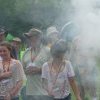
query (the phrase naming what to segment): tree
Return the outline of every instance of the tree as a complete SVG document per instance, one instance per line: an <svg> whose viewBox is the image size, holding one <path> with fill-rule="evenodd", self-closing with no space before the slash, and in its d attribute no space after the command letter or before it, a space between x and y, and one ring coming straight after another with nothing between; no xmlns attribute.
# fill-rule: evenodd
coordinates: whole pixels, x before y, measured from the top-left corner
<svg viewBox="0 0 100 100"><path fill-rule="evenodd" d="M22 33L26 32L32 27L37 27L43 30L44 28L45 30L48 26L53 25L58 25L56 26L60 27L64 24L65 24L68 19L68 17L67 13L71 12L70 11L69 9L71 8L70 5L70 0L0 0L0 24L1 26L5 26L6 29L11 33L17 36L21 36L22 34Z"/></svg>

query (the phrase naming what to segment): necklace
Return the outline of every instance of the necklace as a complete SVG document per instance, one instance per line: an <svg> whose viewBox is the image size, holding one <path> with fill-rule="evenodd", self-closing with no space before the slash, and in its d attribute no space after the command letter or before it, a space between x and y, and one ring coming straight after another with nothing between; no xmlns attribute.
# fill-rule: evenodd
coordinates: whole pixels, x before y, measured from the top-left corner
<svg viewBox="0 0 100 100"><path fill-rule="evenodd" d="M31 62L33 63L36 57L36 55L33 56L32 50L33 51L31 47ZM35 50L34 49L34 51L35 51Z"/></svg>
<svg viewBox="0 0 100 100"><path fill-rule="evenodd" d="M62 62L59 66L58 64L58 70L54 71L56 72L55 79L53 81L53 87L55 85L59 74L62 68ZM53 68L53 63L51 63L51 66L49 68L50 72L50 76L52 76Z"/></svg>
<svg viewBox="0 0 100 100"><path fill-rule="evenodd" d="M66 61L62 62L58 65L58 69L55 76L54 80L52 80L52 87L51 91L53 94L53 90L55 87L59 73L62 71L63 65L65 68L65 62ZM60 96L62 99L63 94L64 96L65 90L65 83L66 85L65 80L63 85L62 83L62 88L56 87L56 90L59 90L60 94L58 94L62 96ZM52 70L53 64L52 62L50 67L49 65L50 73L51 79L52 77Z"/></svg>
<svg viewBox="0 0 100 100"><path fill-rule="evenodd" d="M8 61L5 62L5 61L2 62L3 68L3 72L8 72L10 67L10 61L12 60L8 60Z"/></svg>

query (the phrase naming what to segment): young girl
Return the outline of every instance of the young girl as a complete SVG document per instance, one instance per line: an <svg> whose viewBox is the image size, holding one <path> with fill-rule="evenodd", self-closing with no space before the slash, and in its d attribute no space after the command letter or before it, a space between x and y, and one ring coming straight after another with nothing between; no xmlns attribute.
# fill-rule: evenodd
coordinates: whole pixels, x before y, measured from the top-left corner
<svg viewBox="0 0 100 100"><path fill-rule="evenodd" d="M53 97L53 100L71 100L71 95L70 86L71 86L76 97L76 100L81 100L80 94L76 85L75 78L74 80L75 75L72 67L70 61L65 60L64 58L64 54L65 54L67 49L66 44L66 42L62 40L59 40L58 42L53 45L52 46L50 51L52 56L52 60L45 63L44 64L42 68L42 79L43 87L47 92L50 97Z"/></svg>

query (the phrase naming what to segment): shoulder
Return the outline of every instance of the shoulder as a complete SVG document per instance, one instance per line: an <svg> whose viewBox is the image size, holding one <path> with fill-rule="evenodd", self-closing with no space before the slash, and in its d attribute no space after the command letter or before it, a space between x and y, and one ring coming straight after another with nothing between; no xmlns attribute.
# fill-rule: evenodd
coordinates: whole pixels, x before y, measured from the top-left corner
<svg viewBox="0 0 100 100"><path fill-rule="evenodd" d="M27 48L24 52L24 55L31 50L31 48Z"/></svg>
<svg viewBox="0 0 100 100"><path fill-rule="evenodd" d="M40 51L41 52L47 53L50 52L50 48L46 47L48 46L43 46Z"/></svg>
<svg viewBox="0 0 100 100"><path fill-rule="evenodd" d="M2 60L0 60L0 68L2 65Z"/></svg>
<svg viewBox="0 0 100 100"><path fill-rule="evenodd" d="M20 60L12 59L11 58L11 63L14 64L21 64Z"/></svg>
<svg viewBox="0 0 100 100"><path fill-rule="evenodd" d="M24 52L22 57L22 61L26 55L26 54L30 52L31 48L27 48Z"/></svg>
<svg viewBox="0 0 100 100"><path fill-rule="evenodd" d="M48 71L49 69L49 63L47 62L46 61L43 65L42 70Z"/></svg>
<svg viewBox="0 0 100 100"><path fill-rule="evenodd" d="M43 67L48 67L48 62L45 62L43 65Z"/></svg>
<svg viewBox="0 0 100 100"><path fill-rule="evenodd" d="M65 65L71 65L71 62L69 60L65 60Z"/></svg>
<svg viewBox="0 0 100 100"><path fill-rule="evenodd" d="M50 48L47 46L45 46L44 49L48 51L50 51Z"/></svg>
<svg viewBox="0 0 100 100"><path fill-rule="evenodd" d="M49 60L50 56L50 50L48 48L44 47L43 46L40 50L39 54L38 52L37 58L41 63L42 64L48 60Z"/></svg>
<svg viewBox="0 0 100 100"><path fill-rule="evenodd" d="M65 65L68 70L72 70L73 68L73 67L70 61L69 60L65 60Z"/></svg>
<svg viewBox="0 0 100 100"><path fill-rule="evenodd" d="M0 60L0 63L2 63L2 60Z"/></svg>
<svg viewBox="0 0 100 100"><path fill-rule="evenodd" d="M48 63L49 62L45 62L42 67L42 73L44 73L48 71L48 66L49 68Z"/></svg>

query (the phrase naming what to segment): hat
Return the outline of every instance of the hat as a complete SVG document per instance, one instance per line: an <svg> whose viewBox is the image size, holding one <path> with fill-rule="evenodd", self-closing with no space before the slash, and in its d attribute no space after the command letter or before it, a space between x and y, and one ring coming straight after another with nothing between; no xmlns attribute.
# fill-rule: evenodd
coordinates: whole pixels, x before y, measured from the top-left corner
<svg viewBox="0 0 100 100"><path fill-rule="evenodd" d="M33 28L31 29L30 29L28 33L24 33L24 34L26 37L39 36L42 34L42 31L38 30L40 29Z"/></svg>
<svg viewBox="0 0 100 100"><path fill-rule="evenodd" d="M54 26L50 26L52 27L48 27L47 30L47 36L52 35L50 34L58 33L58 31L56 27Z"/></svg>
<svg viewBox="0 0 100 100"><path fill-rule="evenodd" d="M17 37L16 37L11 40L14 41L21 43L21 39Z"/></svg>
<svg viewBox="0 0 100 100"><path fill-rule="evenodd" d="M12 41L14 37L11 33L8 33L6 37L6 41Z"/></svg>

